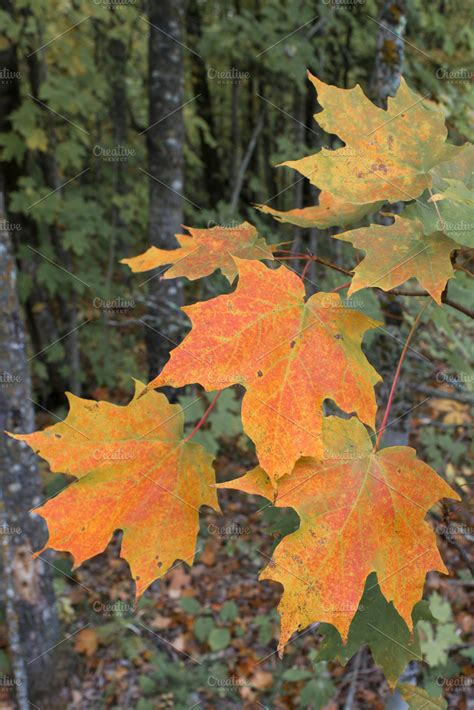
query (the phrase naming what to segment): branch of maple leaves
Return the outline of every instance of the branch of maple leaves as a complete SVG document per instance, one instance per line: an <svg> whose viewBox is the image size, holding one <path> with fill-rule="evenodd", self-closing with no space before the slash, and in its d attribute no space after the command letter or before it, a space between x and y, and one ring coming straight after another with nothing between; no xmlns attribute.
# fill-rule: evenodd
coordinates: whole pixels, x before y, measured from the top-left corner
<svg viewBox="0 0 474 710"><path fill-rule="evenodd" d="M277 252L281 252L285 255L277 257L279 261L290 260L306 260L305 270L312 260L313 261L345 275L353 277L355 271L346 269L324 258L310 254L295 253L288 250L281 249ZM474 319L474 310L467 307L455 301L447 295L447 286L441 298L443 303L471 318ZM425 297L430 296L428 292L423 290L417 291L413 291L401 288L394 288L387 292L395 295L413 297ZM472 276L473 274L465 268L458 265L454 265L454 269L462 271ZM342 289L350 284L350 281L337 288Z"/></svg>

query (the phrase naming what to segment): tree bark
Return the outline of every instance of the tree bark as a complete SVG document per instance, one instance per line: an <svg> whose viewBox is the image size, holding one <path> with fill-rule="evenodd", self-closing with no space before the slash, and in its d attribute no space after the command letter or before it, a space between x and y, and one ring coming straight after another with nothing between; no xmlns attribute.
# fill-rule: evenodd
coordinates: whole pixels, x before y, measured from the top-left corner
<svg viewBox="0 0 474 710"><path fill-rule="evenodd" d="M399 86L404 58L405 0L384 0L378 19L378 29L376 47L373 99L378 106L386 109L388 96L395 96ZM379 297L386 320L386 334L380 335L379 348L385 362L385 368L389 375L380 386L378 392L380 401L383 405L388 399L392 376L397 366L403 339L401 328L404 320L403 313L399 303L392 295L383 293ZM411 417L404 415L414 404L407 389L407 381L402 377L399 383L397 393L391 409L391 420L394 424L389 425L384 433L383 446L405 445L409 443ZM377 223L387 224L389 220L380 214L375 218ZM394 211L400 211L400 203L391 206ZM387 334L392 333L393 338Z"/></svg>
<svg viewBox="0 0 474 710"><path fill-rule="evenodd" d="M41 558L33 558L31 552L45 543L46 531L42 519L30 513L30 509L39 504L41 490L39 476L34 453L27 446L4 435L2 431L19 432L31 432L34 428L34 418L31 400L31 387L26 348L26 339L16 289L16 269L7 223L5 205L5 187L10 166L0 162L0 432L0 502L2 579L6 596L7 621L12 665L16 683L16 701L21 710L28 707L28 698L39 698L52 688L55 666L54 655L49 651L58 641L59 627L50 570ZM16 80L0 84L0 131L9 130L8 116L18 100L18 88ZM16 48L13 44L0 51L0 66L8 68L13 74L18 71ZM1 10L12 13L9 0L0 0Z"/></svg>
<svg viewBox="0 0 474 710"><path fill-rule="evenodd" d="M185 0L149 0L149 127L147 135L149 185L149 240L154 246L171 249L177 246L175 234L180 232L183 219L183 159L184 125L181 107L184 101L183 50L182 46ZM178 316L178 308L183 302L183 284L179 279L161 280L155 275L150 284L147 304L149 313L153 318L151 326L146 328L146 340L150 378L156 376L168 358L170 349L177 343L180 336L181 322Z"/></svg>
<svg viewBox="0 0 474 710"><path fill-rule="evenodd" d="M76 291L73 286L70 291L65 289L58 293L57 297L59 309L65 330L70 333L63 343L69 367L68 388L71 392L79 396L81 392L80 363L80 338L78 330L78 300ZM48 121L47 129L49 149L47 153L39 153L39 163L47 186L60 194L62 181L59 171L56 156L57 139L54 124ZM33 54L28 61L30 72L31 91L34 98L39 99L39 92L41 84L46 81L47 73L46 64L39 58L37 54ZM63 248L61 230L53 224L49 231L52 244L54 248L57 260L70 272L74 271L71 254L68 250Z"/></svg>
<svg viewBox="0 0 474 710"><path fill-rule="evenodd" d="M195 97L196 113L206 122L211 137L215 140L216 132L212 98L209 87L206 64L203 58L197 54L191 54L191 81L193 93ZM203 181L206 187L207 199L206 206L212 209L224 196L224 189L225 183L222 179L218 150L216 146L208 140L203 130L200 130L201 146L201 156L204 168ZM186 8L186 34L189 42L193 41L191 46L196 46L202 35L202 26L200 6L197 0L188 0ZM232 112L232 120L237 120L237 113ZM235 146L239 146L239 141L235 140Z"/></svg>
<svg viewBox="0 0 474 710"><path fill-rule="evenodd" d="M117 148L126 145L128 134L128 112L126 79L127 75L127 48L121 39L112 36L108 44L108 52L110 57L111 85L111 100L110 117L113 127L113 147ZM126 224L117 205L113 204L111 210L111 221L113 233L110 241L106 281L106 291L109 295L113 281L113 277L117 262L116 253L121 243ZM116 195L124 198L128 190L126 179L126 164L119 160L114 163L113 188Z"/></svg>
<svg viewBox="0 0 474 710"><path fill-rule="evenodd" d="M404 56L404 45L403 36L406 22L405 13L405 0L385 0L379 16L379 30L377 34L375 67L374 86L375 103L386 109L388 96L395 96L399 86Z"/></svg>

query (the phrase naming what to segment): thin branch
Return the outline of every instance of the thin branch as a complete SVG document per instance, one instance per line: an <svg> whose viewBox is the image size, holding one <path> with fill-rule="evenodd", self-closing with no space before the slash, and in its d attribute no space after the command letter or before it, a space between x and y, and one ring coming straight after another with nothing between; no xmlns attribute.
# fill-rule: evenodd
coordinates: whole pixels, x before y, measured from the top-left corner
<svg viewBox="0 0 474 710"><path fill-rule="evenodd" d="M320 264L344 274L348 276L353 276L354 272L343 268L321 257L314 257L316 262Z"/></svg>
<svg viewBox="0 0 474 710"><path fill-rule="evenodd" d="M351 674L351 681L349 689L344 706L344 710L352 710L354 702L357 685L358 678L364 650L365 647L361 647L357 651L354 662L354 667Z"/></svg>
<svg viewBox="0 0 474 710"><path fill-rule="evenodd" d="M242 189L244 177L257 142L259 136L263 128L264 116L264 111L262 111L259 116L244 156L241 162L236 179L230 203L230 213L234 214L236 210L240 194Z"/></svg>
<svg viewBox="0 0 474 710"><path fill-rule="evenodd" d="M339 291L349 287L351 283L350 280L349 282L345 282L345 283L332 289L332 292L339 292Z"/></svg>
<svg viewBox="0 0 474 710"><path fill-rule="evenodd" d="M350 271L321 257L316 256L307 254L295 253L290 252L286 250L281 249L276 251L281 251L290 255L288 256L278 257L279 260L303 259L313 261L320 264L344 274L348 276L353 276L354 271Z"/></svg>
<svg viewBox="0 0 474 710"><path fill-rule="evenodd" d="M454 309L464 314L474 320L474 309L470 309L454 301L448 297L445 292L442 296L442 302L446 305L448 305Z"/></svg>
<svg viewBox="0 0 474 710"><path fill-rule="evenodd" d="M301 278L304 282L304 279L309 268L311 264L311 259L308 259L306 264L305 265L301 274Z"/></svg>
<svg viewBox="0 0 474 710"><path fill-rule="evenodd" d="M423 385L419 385L416 389L420 392L428 395L434 398L446 399L468 404L470 403L474 403L474 394L467 392L462 392L456 391L448 392L444 390L433 388Z"/></svg>
<svg viewBox="0 0 474 710"><path fill-rule="evenodd" d="M351 277L354 275L354 271L347 270L323 258L315 256L302 254L292 254L283 250L278 250L292 255L290 256L277 257L279 260L300 259L311 260L321 264L327 267ZM444 292L441 298L442 302L447 305L469 317L474 320L474 310L467 307L454 301ZM412 297L427 297L431 295L426 291L414 291L407 289L399 288L395 288L386 292L394 295Z"/></svg>
<svg viewBox="0 0 474 710"><path fill-rule="evenodd" d="M431 301L427 301L420 310L411 328L402 351L391 388L386 408L382 422L374 448L375 453L378 449L386 427L394 395L399 378L402 366L411 341L422 316L427 307L430 305Z"/></svg>
<svg viewBox="0 0 474 710"><path fill-rule="evenodd" d="M205 422L210 413L214 407L218 399L222 392L220 389L216 394L208 407L199 421L196 425L192 432L183 440L187 443L197 432Z"/></svg>
<svg viewBox="0 0 474 710"><path fill-rule="evenodd" d="M460 264L454 264L453 267L456 271L457 270L461 271L467 274L468 276L473 277L474 277L474 273Z"/></svg>

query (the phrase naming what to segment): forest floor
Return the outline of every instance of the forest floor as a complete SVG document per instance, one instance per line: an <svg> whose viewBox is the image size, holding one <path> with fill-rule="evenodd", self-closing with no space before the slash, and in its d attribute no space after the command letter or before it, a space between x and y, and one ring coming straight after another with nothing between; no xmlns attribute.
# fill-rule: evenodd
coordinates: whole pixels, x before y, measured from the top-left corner
<svg viewBox="0 0 474 710"><path fill-rule="evenodd" d="M280 661L276 649L279 630L276 609L282 590L278 584L258 581L258 573L267 563L279 534L274 532L272 519L265 516L264 499L231 491L219 492L222 514L203 508L196 564L192 567L180 562L147 590L137 609L133 609L133 587L126 562L118 558L119 537L102 554L72 572L68 555L57 553L51 558L57 570L56 585L64 637L56 652L58 659L58 680L62 686L57 695L40 705L41 709L128 708L147 710L163 708L306 708L404 708L403 701L390 697L390 689L380 668L376 667L367 648L345 666L334 660L314 666L322 640L316 624L293 638ZM429 573L424 594L436 591L449 602L459 634L459 648L465 647L473 631L473 611L469 604L473 583L466 580L466 557L470 541L464 536L438 542L451 576ZM243 454L230 443L217 459L218 480L227 480L242 474L254 464L252 453ZM462 687L448 684L442 689L450 707L465 710L472 706L468 658L459 658L454 647L449 653L455 656L464 677ZM453 504L449 512L449 525L474 524L464 505ZM407 678L411 683L422 676L421 664L412 661ZM14 707L3 697L2 710ZM288 525L294 525L295 519L287 512ZM0 645L7 645L1 633Z"/></svg>

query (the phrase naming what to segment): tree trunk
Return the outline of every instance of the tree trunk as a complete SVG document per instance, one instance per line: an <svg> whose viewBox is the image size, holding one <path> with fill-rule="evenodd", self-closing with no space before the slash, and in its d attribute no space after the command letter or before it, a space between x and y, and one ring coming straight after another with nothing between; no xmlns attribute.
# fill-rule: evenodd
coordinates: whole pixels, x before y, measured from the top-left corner
<svg viewBox="0 0 474 710"><path fill-rule="evenodd" d="M183 158L184 124L181 106L184 102L183 49L184 0L149 0L149 127L147 135L149 185L149 240L154 246L171 249L178 245L174 235L180 232L183 219ZM146 330L146 340L150 378L156 376L168 358L169 351L179 339L182 323L178 316L178 308L183 302L183 283L178 279L161 280L156 276L151 280L147 303L149 313L154 319Z"/></svg>
<svg viewBox="0 0 474 710"><path fill-rule="evenodd" d="M127 48L121 39L112 36L108 44L108 51L110 58L111 84L111 102L110 117L113 127L113 148L123 147L126 143L128 135L128 112L126 78L127 74ZM116 252L120 247L126 224L117 205L113 204L111 210L111 221L113 233L110 241L106 281L106 295L111 295L114 271L117 264ZM126 164L117 159L113 167L113 189L115 194L123 198L127 192L126 176L127 172Z"/></svg>
<svg viewBox="0 0 474 710"><path fill-rule="evenodd" d="M373 99L378 106L386 109L388 97L395 95L399 87L404 57L405 0L384 0L379 17L379 29L377 34ZM383 416L391 385L392 377L397 365L404 339L401 328L404 322L403 311L394 295L381 293L379 297L386 320L385 326L387 333L380 336L379 345L387 375L377 391L381 404L379 417ZM414 404L411 394L407 389L408 381L402 377L391 409L391 423L384 431L383 446L405 445L409 444L409 436L411 417L404 415ZM388 224L389 220L380 214L376 219L376 223ZM402 203L392 204L392 210L399 213Z"/></svg>
<svg viewBox="0 0 474 710"><path fill-rule="evenodd" d="M78 328L78 319L77 294L73 286L71 290L67 289L61 290L57 297L59 309L65 330L70 334L64 339L63 343L69 368L68 383L68 389L73 393L79 396L81 392L80 365L80 338ZM46 129L48 136L48 152L39 154L39 163L42 170L46 185L52 190L61 194L61 185L63 181L59 173L56 154L57 139L54 124L48 120ZM29 59L30 78L32 95L38 100L41 83L45 83L47 76L47 66L35 53ZM74 271L71 255L69 251L63 248L61 230L53 224L49 231L52 244L54 248L57 260L70 272Z"/></svg>
<svg viewBox="0 0 474 710"><path fill-rule="evenodd" d="M27 446L4 435L2 431L19 432L31 432L34 428L34 422L25 335L16 288L16 270L7 223L5 205L5 185L7 181L8 165L0 162L0 432L0 502L2 581L5 593L10 652L15 679L17 704L21 709L28 708L28 698L38 698L51 689L56 664L51 650L58 641L59 627L49 566L40 558L33 559L31 552L43 545L47 536L42 519L28 511L40 503L40 482L34 453ZM0 131L9 130L8 116L18 100L18 87L15 79L7 83L0 83ZM12 45L0 51L0 65L9 69L13 73L17 72L16 46ZM0 4L2 10L11 13L10 2L3 0Z"/></svg>
<svg viewBox="0 0 474 710"><path fill-rule="evenodd" d="M196 96L195 102L197 114L206 122L211 137L215 139L216 133L212 99L209 87L206 64L203 58L197 54L191 54L191 80L193 96ZM207 199L206 206L212 209L224 196L224 188L225 184L221 176L221 169L217 147L208 140L202 128L200 132L201 143L200 150L204 168L203 181L206 187ZM202 24L199 3L195 0L188 0L186 8L186 24L187 44L192 42L191 46L195 47L202 36ZM231 118L234 120L234 111Z"/></svg>
<svg viewBox="0 0 474 710"><path fill-rule="evenodd" d="M25 334L15 287L16 271L8 231L0 229L0 359L2 366L0 377L0 468L2 499L1 503L3 550L3 567L4 583L15 595L7 601L13 606L10 619L19 625L17 631L9 625L9 636L19 635L19 641L11 640L20 648L26 667L31 697L38 697L51 687L55 664L53 655L47 652L57 643L59 630L50 570L43 560L32 557L32 551L41 547L46 539L45 525L39 517L29 513L30 509L38 505L41 499L41 488L34 454L27 446L4 435L3 431L28 433L34 430L34 416L30 397L31 389L27 360ZM3 183L0 187L0 219L5 220ZM17 658L12 665L17 665L20 651L12 649ZM23 691L24 679L19 679Z"/></svg>
<svg viewBox="0 0 474 710"><path fill-rule="evenodd" d="M379 16L379 30L377 34L374 85L374 100L380 106L386 109L388 96L395 96L399 86L404 56L404 43L403 36L406 22L405 13L405 0L385 0Z"/></svg>

